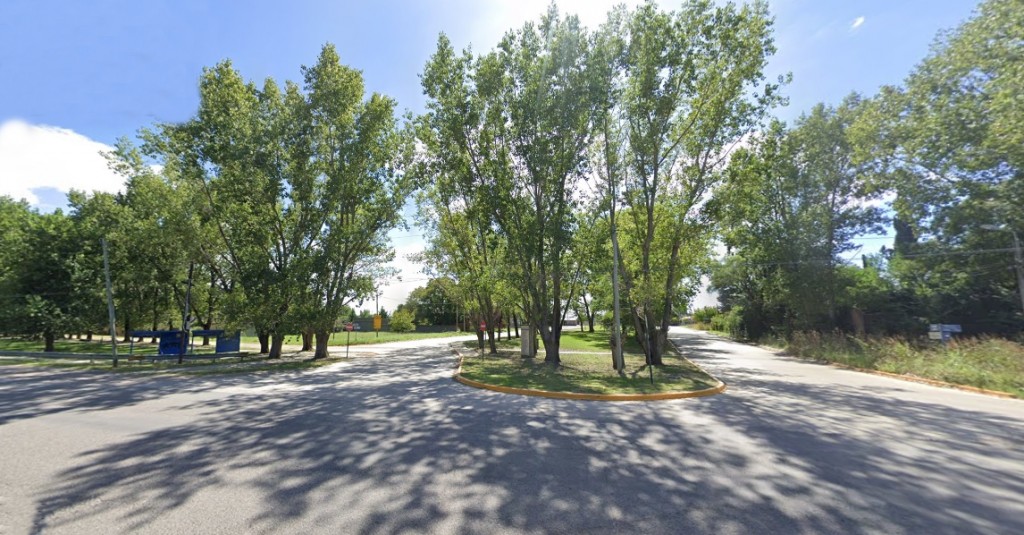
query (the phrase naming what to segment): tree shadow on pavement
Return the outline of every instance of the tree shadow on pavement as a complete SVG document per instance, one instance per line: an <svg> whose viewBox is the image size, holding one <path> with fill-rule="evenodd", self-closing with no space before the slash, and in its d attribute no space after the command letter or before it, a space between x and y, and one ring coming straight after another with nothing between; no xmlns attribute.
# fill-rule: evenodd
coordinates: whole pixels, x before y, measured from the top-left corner
<svg viewBox="0 0 1024 535"><path fill-rule="evenodd" d="M187 378L163 375L159 377L96 371L72 371L45 367L9 366L0 366L0 425L23 419L34 418L45 415L71 411L100 410L118 408L177 393L196 392L215 388L215 384L191 381Z"/></svg>
<svg viewBox="0 0 1024 535"><path fill-rule="evenodd" d="M923 404L886 405L885 401L852 391L783 385L768 376L757 389L787 388L785 396L772 399L757 393L651 403L600 403L511 396L469 388L451 381L452 356L437 351L409 350L309 372L273 374L273 387L247 389L246 377L186 378L151 395L232 387L231 394L207 401L194 421L147 432L83 454L38 499L32 530L77 531L90 524L116 531L193 529L242 532L451 533L712 533L933 532L1024 531L1024 517L1010 499L1023 495L1022 455L981 440L1012 420ZM995 458L1017 467L999 475ZM107 404L98 394L89 401L94 409ZM127 400L143 397L127 384ZM898 446L910 442L925 447L916 451Z"/></svg>

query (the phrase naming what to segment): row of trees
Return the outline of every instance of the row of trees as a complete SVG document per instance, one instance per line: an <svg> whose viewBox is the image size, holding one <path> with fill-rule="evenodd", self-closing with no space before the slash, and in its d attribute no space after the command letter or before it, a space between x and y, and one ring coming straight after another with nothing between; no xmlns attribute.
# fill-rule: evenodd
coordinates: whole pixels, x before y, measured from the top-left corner
<svg viewBox="0 0 1024 535"><path fill-rule="evenodd" d="M253 325L270 356L279 356L285 333L303 332L306 347L315 339L315 357L327 357L328 338L338 318L350 312L349 303L371 296L393 254L385 234L401 223L402 204L415 187L401 169L403 139L394 114L395 102L380 94L365 95L361 73L341 64L333 45L323 49L315 65L303 68L304 85L287 82L283 87L268 78L260 87L245 80L227 61L205 70L200 81L200 105L197 115L185 123L160 125L143 133L140 149L122 141L110 158L112 166L127 178L123 194L71 192L70 213L38 214L23 203L2 200L4 227L19 230L4 237L1 280L5 301L3 331L44 335L50 350L53 339L63 333L97 329L105 315L99 245L103 236L111 243L111 269L118 313L126 333L143 320L176 325L172 311L185 308L186 277L192 280L188 314L204 325Z"/></svg>
<svg viewBox="0 0 1024 535"><path fill-rule="evenodd" d="M90 338L93 331L106 330L107 316L104 291L101 239L106 238L112 245L109 256L119 319L125 332L137 328L173 327L182 321L189 259L198 253L188 235L189 213L179 192L141 163L139 152L121 143L110 159L128 177L123 194L71 192L68 198L71 213L40 214L26 203L0 197L0 225L5 229L0 242L0 332L41 336L50 351L56 338L66 333L83 333ZM203 264L194 274L197 279L189 314L205 327L210 327L222 292Z"/></svg>
<svg viewBox="0 0 1024 535"><path fill-rule="evenodd" d="M960 323L969 332L1015 333L1024 327L1017 277L1014 271L1014 234L1024 235L1021 201L1024 197L1024 123L1020 47L1024 31L1024 6L1012 0L990 0L982 4L974 17L956 30L941 34L931 51L900 86L887 86L868 99L853 94L837 107L819 105L789 127L776 122L735 155L722 194L723 238L731 253L714 271L713 280L736 324L749 337L772 333L787 335L797 330L838 328L883 333L921 333L929 323ZM844 260L853 249L853 237L882 230L890 223L895 233L894 246L864 257L859 266Z"/></svg>
<svg viewBox="0 0 1024 535"><path fill-rule="evenodd" d="M595 287L613 270L619 291L612 293L613 307L636 335L652 364L661 364L672 314L697 283L714 231L711 194L722 179L730 149L758 126L768 109L779 102L778 83L765 83L763 71L773 47L770 21L764 3L718 6L705 1L688 3L678 11L663 12L650 2L633 11L617 8L597 31L587 32L574 17L563 17L553 6L539 21L507 33L495 50L476 56L466 50L458 54L443 34L421 77L428 110L413 123L419 149L408 172L431 179L419 198L420 219L431 235L425 259L438 273L451 277L487 323L493 352L495 318L505 310L520 311L542 338L546 362L558 364L560 332L567 310L601 292Z"/></svg>
<svg viewBox="0 0 1024 535"><path fill-rule="evenodd" d="M959 322L992 331L1019 329L1006 254L1011 233L982 230L985 223L1020 232L1021 170L1019 44L1024 9L1011 0L988 0L970 22L943 38L901 87L888 87L872 98L851 97L836 107L819 105L791 126L767 120L786 79L765 80L764 67L774 50L770 18L763 2L736 6L696 0L668 13L649 2L633 10L617 7L594 32L552 7L537 21L507 33L495 49L483 54L456 51L443 34L421 75L426 111L399 127L391 98L364 92L361 73L341 64L334 47L326 45L314 66L302 68L303 84L247 81L226 61L202 73L199 111L191 120L144 130L140 148L122 141L110 160L127 179L123 194L71 194L71 214L37 214L22 202L0 201L5 232L0 257L3 331L41 333L50 340L64 331L97 329L103 322L99 237L110 240L117 309L125 327L180 321L187 278L194 282L188 310L202 325L253 325L272 356L279 353L285 333L300 331L319 358L327 355L328 333L353 302L372 296L393 253L386 239L413 193L429 245L421 257L436 277L401 312L416 321L447 324L457 310L467 311L485 322L492 352L496 327L502 323L529 324L542 339L547 363L558 364L562 322L571 309L589 324L606 312L613 331L613 366L621 370L622 332L632 332L654 366L661 363L670 322L683 311L708 269L730 313L747 334L841 327L902 331L918 328L924 320ZM897 235L895 249L866 258L860 268L847 262L854 236L881 231L890 220ZM730 252L719 266L710 261L717 239Z"/></svg>

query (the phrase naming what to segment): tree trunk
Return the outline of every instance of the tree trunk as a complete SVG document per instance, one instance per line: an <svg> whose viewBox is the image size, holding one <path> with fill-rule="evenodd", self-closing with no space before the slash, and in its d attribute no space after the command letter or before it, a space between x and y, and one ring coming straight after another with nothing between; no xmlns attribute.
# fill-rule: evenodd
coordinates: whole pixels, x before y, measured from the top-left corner
<svg viewBox="0 0 1024 535"><path fill-rule="evenodd" d="M50 331L46 331L44 334L44 352L54 352L54 347L55 337L54 333Z"/></svg>
<svg viewBox="0 0 1024 535"><path fill-rule="evenodd" d="M153 300L152 331L157 331L158 329L159 313L158 309L159 295L159 289L156 289ZM157 337L152 337L149 343L156 344L157 342Z"/></svg>
<svg viewBox="0 0 1024 535"><path fill-rule="evenodd" d="M124 329L123 342L127 343L130 342L130 338L129 333L131 329L130 319L131 321L130 315L126 313L124 316L125 317L124 324ZM112 333L112 337L116 337L116 333Z"/></svg>
<svg viewBox="0 0 1024 535"><path fill-rule="evenodd" d="M540 334L545 348L545 363L555 366L560 366L560 360L559 350L560 340L560 322L556 324L548 325L546 330L542 325Z"/></svg>
<svg viewBox="0 0 1024 535"><path fill-rule="evenodd" d="M656 366L663 365L662 357L663 349L662 339L663 341L663 331L660 327L659 321L652 312L648 316L648 321L647 325L650 330L647 334L648 338L651 342L649 363Z"/></svg>
<svg viewBox="0 0 1024 535"><path fill-rule="evenodd" d="M273 333L271 336L271 343L270 352L268 358L272 359L276 359L281 357L283 343L284 339L284 335L280 333Z"/></svg>
<svg viewBox="0 0 1024 535"><path fill-rule="evenodd" d="M653 313L646 310L639 314L635 312L633 314L637 340L643 348L645 355L645 363L657 366L662 365L662 354L663 348L664 330L659 328L659 321Z"/></svg>
<svg viewBox="0 0 1024 535"><path fill-rule="evenodd" d="M516 339L521 337L521 336L519 328L519 322L517 314L513 311L512 318L514 324L515 334Z"/></svg>
<svg viewBox="0 0 1024 535"><path fill-rule="evenodd" d="M302 346L301 352L309 351L313 350L313 343L314 333L312 329L305 329L301 332Z"/></svg>
<svg viewBox="0 0 1024 535"><path fill-rule="evenodd" d="M663 356L668 346L667 329L658 327L654 334L653 339L655 344L654 349L655 349L654 356L652 363L657 366L663 365Z"/></svg>
<svg viewBox="0 0 1024 535"><path fill-rule="evenodd" d="M544 340L545 352L545 363L556 366L560 366L559 345L558 341L552 340Z"/></svg>
<svg viewBox="0 0 1024 535"><path fill-rule="evenodd" d="M488 337L490 352L490 354L497 354L497 351L495 337L495 330L493 326L488 327ZM498 332L500 336L500 329Z"/></svg>
<svg viewBox="0 0 1024 535"><path fill-rule="evenodd" d="M485 349L484 348L484 332L478 329L476 333L478 338L478 348L481 350Z"/></svg>
<svg viewBox="0 0 1024 535"><path fill-rule="evenodd" d="M315 348L314 359L325 359L329 357L329 346L328 346L330 334L325 328L320 330L316 330L314 334L315 338Z"/></svg>
<svg viewBox="0 0 1024 535"><path fill-rule="evenodd" d="M506 339L511 340L512 337L511 332L511 320L510 318L506 318L505 327L506 325Z"/></svg>
<svg viewBox="0 0 1024 535"><path fill-rule="evenodd" d="M269 333L261 332L257 334L257 336L260 346L260 354L265 354L269 353L269 340L270 336Z"/></svg>
<svg viewBox="0 0 1024 535"><path fill-rule="evenodd" d="M91 331L87 331L86 334L86 341L92 341L93 339L93 332Z"/></svg>
<svg viewBox="0 0 1024 535"><path fill-rule="evenodd" d="M594 316L595 312L591 309L584 293L581 297L584 306L584 310L587 321L589 328L589 332L594 333ZM580 318L581 331L583 326L582 318Z"/></svg>
<svg viewBox="0 0 1024 535"><path fill-rule="evenodd" d="M203 325L205 330L210 330L212 326L212 319L214 307L214 300L216 281L216 275L213 269L211 267L210 274L210 284L207 297L207 308L206 321ZM209 337L204 335L202 346L209 346Z"/></svg>

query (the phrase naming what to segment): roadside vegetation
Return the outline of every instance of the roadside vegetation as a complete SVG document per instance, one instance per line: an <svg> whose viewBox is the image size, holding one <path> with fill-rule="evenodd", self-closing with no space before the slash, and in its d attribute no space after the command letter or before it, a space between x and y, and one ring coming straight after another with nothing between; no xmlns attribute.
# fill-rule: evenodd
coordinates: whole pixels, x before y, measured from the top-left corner
<svg viewBox="0 0 1024 535"><path fill-rule="evenodd" d="M615 355L607 365L626 371L620 352L643 354L645 365L666 366L669 328L709 277L723 307L703 321L713 329L746 339L774 338L793 346L807 331L865 340L917 340L932 323L962 325L965 335L1019 336L1024 326L1024 266L1019 237L1024 234L1024 128L1019 53L1024 4L1017 0L985 0L961 27L941 32L929 52L907 76L871 95L851 94L839 102L820 102L789 123L772 116L786 100L787 75L769 76L776 46L768 3L689 2L667 11L652 2L614 9L593 29L552 5L535 20L507 31L495 48L459 50L443 33L419 74L425 100L421 112L399 119L400 104L380 93L328 43L296 81L249 81L229 59L204 69L199 78L199 106L188 120L143 128L137 142L122 138L107 157L125 183L121 193L71 191L65 212L42 213L22 200L0 199L0 333L39 338L45 351L58 351L67 333L109 333L123 338L137 328L253 328L260 353L279 358L287 339L324 360L346 340L336 330L395 275L390 231L408 226L402 215L413 202L425 249L415 258L432 277L389 315L391 333L352 333L353 345L446 335L413 333L416 325L459 325L464 332L482 329L489 352L499 355L500 335L527 325L541 339L539 354L556 371L564 353L583 348ZM565 319L574 315L592 331L597 320L617 333L614 343L563 336ZM109 327L103 251L108 253L116 326ZM990 372L947 372L926 372L985 383ZM1006 351L985 340L969 351L998 357ZM966 366L951 352L949 369Z"/></svg>
<svg viewBox="0 0 1024 535"><path fill-rule="evenodd" d="M102 354L107 355L111 354L111 346L110 341L89 341L70 339L61 339L53 342L52 352L60 353ZM0 355L5 351L12 352L45 352L45 342L40 340L17 338L0 338ZM132 352L137 355L157 355L157 344L152 344L147 341L135 343ZM202 346L197 343L194 349L195 354L201 354L214 353L214 345ZM120 357L127 357L130 346L128 342L118 342L118 350Z"/></svg>
<svg viewBox="0 0 1024 535"><path fill-rule="evenodd" d="M741 336L739 332L723 328L721 320L717 321L696 321L688 326L738 340L781 349L788 354L805 359L840 364L857 368L911 376L1003 392L1024 398L1024 344L1013 340L992 336L953 338L947 344L923 338L910 338L903 336L869 336L859 337L838 331L827 333L811 331L793 333L789 338L765 335L753 341Z"/></svg>
<svg viewBox="0 0 1024 535"><path fill-rule="evenodd" d="M563 331L561 342L560 364L556 366L536 358L521 358L519 351L519 340L505 340L499 343L497 353L480 356L478 342L463 342L462 377L491 385L558 392L601 394L643 394L705 390L718 385L717 381L697 366L671 350L666 354L662 365L653 367L653 382L641 347L637 344L628 344L624 355L625 367L622 376L610 366L608 332L599 331L595 332Z"/></svg>
<svg viewBox="0 0 1024 535"><path fill-rule="evenodd" d="M346 339L350 345L368 345L372 344L442 338L465 336L470 336L474 333L450 331L446 332L399 332L381 331L379 334L373 331L352 331L350 335L344 331L332 333L329 340L329 346L335 347L340 346L346 346ZM284 345L299 345L303 342L301 335L286 335L283 342ZM259 342L258 337L242 337L241 342L245 344L255 344Z"/></svg>
<svg viewBox="0 0 1024 535"><path fill-rule="evenodd" d="M54 359L50 358L0 357L0 366L26 366L76 371L81 371L138 374L162 374L195 376L269 372L296 371L312 369L342 361L340 358L320 359L286 357L270 359L265 356L229 357L213 359L190 359L178 364L176 355L155 358L155 354L136 355L137 358L129 358L125 355L119 355L119 365L115 368L108 355L90 360L88 355L83 354L82 359Z"/></svg>
<svg viewBox="0 0 1024 535"><path fill-rule="evenodd" d="M625 354L625 375L621 376L609 367L609 358L606 354L588 353L560 354L561 365L556 367L537 359L522 359L518 354L499 352L499 355L468 356L463 359L461 375L465 378L492 385L557 392L603 394L642 394L697 391L712 388L718 385L717 381L698 367L686 360L671 354L667 355L665 364L654 367L654 383L651 383L643 354Z"/></svg>
<svg viewBox="0 0 1024 535"><path fill-rule="evenodd" d="M601 328L597 328L593 331L563 330L560 342L560 349L563 353L568 352L588 352L609 353L611 332ZM521 347L521 339L517 338L511 339L505 339L495 343L499 350L517 349ZM625 351L631 353L643 353L642 347L634 339L627 339L624 344ZM462 345L468 349L474 348L479 349L478 341L466 341Z"/></svg>
<svg viewBox="0 0 1024 535"><path fill-rule="evenodd" d="M864 339L839 333L825 334L810 332L795 333L783 348L789 353L799 357L843 364L855 367L913 376L1009 393L1024 399L1024 345L1010 340L989 336L954 339L947 344L926 340L914 340L901 337L871 337Z"/></svg>

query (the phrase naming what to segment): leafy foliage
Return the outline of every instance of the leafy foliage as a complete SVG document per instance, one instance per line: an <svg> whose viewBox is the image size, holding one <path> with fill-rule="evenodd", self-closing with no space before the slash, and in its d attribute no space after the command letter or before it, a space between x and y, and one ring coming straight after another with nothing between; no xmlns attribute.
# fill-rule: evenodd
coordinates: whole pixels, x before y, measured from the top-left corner
<svg viewBox="0 0 1024 535"><path fill-rule="evenodd" d="M391 331L399 333L415 331L414 317L412 312L402 309L395 312L391 318L389 326Z"/></svg>

